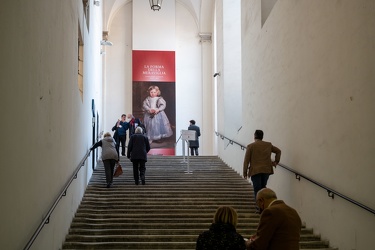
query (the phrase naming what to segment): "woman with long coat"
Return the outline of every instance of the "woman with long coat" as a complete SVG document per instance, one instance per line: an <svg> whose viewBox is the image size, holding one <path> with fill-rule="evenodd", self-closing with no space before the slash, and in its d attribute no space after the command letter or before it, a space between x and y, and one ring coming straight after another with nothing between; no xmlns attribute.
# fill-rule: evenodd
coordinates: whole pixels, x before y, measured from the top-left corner
<svg viewBox="0 0 375 250"><path fill-rule="evenodd" d="M102 146L102 155L101 157L104 165L105 173L106 178L107 188L111 187L113 182L113 177L115 164L119 161L119 158L118 153L116 147L116 143L109 132L106 132L103 139L98 142L94 144L90 150L93 150L100 146L101 148Z"/></svg>

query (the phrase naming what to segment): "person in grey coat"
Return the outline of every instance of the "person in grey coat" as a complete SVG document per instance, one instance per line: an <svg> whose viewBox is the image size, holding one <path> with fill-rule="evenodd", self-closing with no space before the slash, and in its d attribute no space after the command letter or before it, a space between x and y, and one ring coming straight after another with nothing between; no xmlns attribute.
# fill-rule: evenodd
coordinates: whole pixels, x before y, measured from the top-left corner
<svg viewBox="0 0 375 250"><path fill-rule="evenodd" d="M102 146L102 153L101 157L104 165L105 173L106 178L107 188L111 187L113 182L113 177L115 164L119 161L119 158L118 153L116 149L116 143L109 132L106 132L103 139L94 144L89 150L93 150L100 146L101 148Z"/></svg>
<svg viewBox="0 0 375 250"><path fill-rule="evenodd" d="M190 120L190 127L189 125L188 130L192 130L196 131L196 140L189 140L189 146L192 157L193 155L194 157L194 153L197 157L199 155L198 151L199 145L199 136L201 135L200 130L200 128L196 125L194 124L196 123L195 120Z"/></svg>
<svg viewBox="0 0 375 250"><path fill-rule="evenodd" d="M143 130L141 127L137 127L134 134L130 137L129 144L128 142L127 158L129 158L133 164L133 174L136 186L137 185L139 184L139 177L141 178L142 184L143 185L145 185L145 173L146 169L145 164L147 161L147 154L150 150L150 146L148 138L144 135L143 134Z"/></svg>

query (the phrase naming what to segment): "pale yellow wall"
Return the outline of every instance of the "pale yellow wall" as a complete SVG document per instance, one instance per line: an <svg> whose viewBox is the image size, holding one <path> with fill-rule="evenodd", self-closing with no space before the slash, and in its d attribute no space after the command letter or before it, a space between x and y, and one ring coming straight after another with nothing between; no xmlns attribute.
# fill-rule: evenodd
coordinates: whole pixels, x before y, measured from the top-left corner
<svg viewBox="0 0 375 250"><path fill-rule="evenodd" d="M0 249L23 249L45 215L91 145L91 99L99 99L101 95L101 76L100 52L101 26L94 17L100 9L92 9L91 22L98 30L91 27L90 32L85 29L82 17L82 1L39 0L41 1L23 1L21 5L16 1L5 1L0 8L0 30L3 35L0 64L0 87L1 119L0 128L2 136L0 164L1 168L0 183L1 205L0 222ZM91 157L67 191L67 196L63 198L50 218L50 223L45 226L32 249L59 249L64 239L75 211L80 202L91 172ZM83 102L81 99L77 84L78 62L78 28L81 24L85 50L84 87ZM97 105L100 114L100 101ZM97 18L100 23L100 14Z"/></svg>
<svg viewBox="0 0 375 250"><path fill-rule="evenodd" d="M282 152L281 162L334 189L374 209L375 203L373 192L375 190L373 160L375 116L374 110L375 102L375 2L371 0L313 1L277 1L262 28L261 21L261 1L242 1L242 46L243 130L233 139L245 145L252 142L254 129L263 129L265 133L264 140L272 142L281 148ZM337 197L333 200L327 197L326 191L304 181L298 182L293 176L278 168L275 175L270 178L269 186L275 189L281 198L285 200L299 211L303 221L341 250L366 250L374 247L375 217L370 213L364 211ZM225 148L227 142L219 140L219 155L241 173L244 151L238 149L236 154L232 146ZM231 114L219 112L219 121Z"/></svg>

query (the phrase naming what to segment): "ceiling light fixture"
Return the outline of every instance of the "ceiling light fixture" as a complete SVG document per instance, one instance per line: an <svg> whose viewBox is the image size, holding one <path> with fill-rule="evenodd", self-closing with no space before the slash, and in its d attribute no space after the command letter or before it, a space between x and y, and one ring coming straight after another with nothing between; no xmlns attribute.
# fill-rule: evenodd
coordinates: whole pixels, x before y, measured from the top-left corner
<svg viewBox="0 0 375 250"><path fill-rule="evenodd" d="M158 12L161 8L161 7L163 0L149 0L150 6L153 11L158 10Z"/></svg>

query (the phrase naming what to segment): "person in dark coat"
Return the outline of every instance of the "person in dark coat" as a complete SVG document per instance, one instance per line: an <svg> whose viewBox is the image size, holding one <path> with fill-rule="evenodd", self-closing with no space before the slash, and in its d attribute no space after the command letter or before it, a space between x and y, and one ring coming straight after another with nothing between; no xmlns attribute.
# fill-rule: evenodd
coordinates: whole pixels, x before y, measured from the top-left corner
<svg viewBox="0 0 375 250"><path fill-rule="evenodd" d="M150 145L147 137L143 135L143 131L141 127L137 127L135 131L135 134L131 136L128 144L127 157L128 158L132 161L133 165L133 174L136 186L137 185L139 184L139 177L141 178L142 184L143 185L145 185L145 173L146 169L145 164L147 161L147 153L148 153L150 149Z"/></svg>
<svg viewBox="0 0 375 250"><path fill-rule="evenodd" d="M135 132L136 127L140 124L140 120L139 119L134 117L132 114L128 114L127 116L127 120L129 120L129 139Z"/></svg>
<svg viewBox="0 0 375 250"><path fill-rule="evenodd" d="M200 128L196 125L194 124L196 123L195 120L190 120L190 127L189 125L188 130L192 130L196 131L196 139L194 140L189 140L189 145L190 151L192 156L197 156L199 155L198 151L199 145L199 138L201 134L200 132Z"/></svg>
<svg viewBox="0 0 375 250"><path fill-rule="evenodd" d="M127 118L129 121L129 138L135 133L135 129L139 126L143 129L143 133L145 136L146 132L145 127L143 123L141 122L139 118L135 118L132 114L128 114L127 117Z"/></svg>
<svg viewBox="0 0 375 250"><path fill-rule="evenodd" d="M93 150L100 146L101 148L102 146L102 153L101 157L104 165L105 173L106 178L107 188L111 187L113 182L113 177L115 164L118 163L119 159L115 141L109 132L108 132L104 134L104 138L93 145L89 150Z"/></svg>
<svg viewBox="0 0 375 250"><path fill-rule="evenodd" d="M245 244L245 240L240 234L236 232L237 218L237 213L233 207L227 206L220 206L217 210L214 216L214 219L208 231L201 233L198 238L196 244L196 250L245 250L246 248Z"/></svg>

